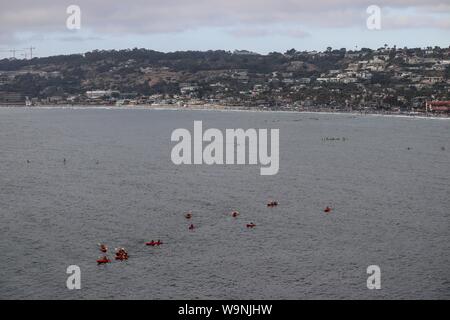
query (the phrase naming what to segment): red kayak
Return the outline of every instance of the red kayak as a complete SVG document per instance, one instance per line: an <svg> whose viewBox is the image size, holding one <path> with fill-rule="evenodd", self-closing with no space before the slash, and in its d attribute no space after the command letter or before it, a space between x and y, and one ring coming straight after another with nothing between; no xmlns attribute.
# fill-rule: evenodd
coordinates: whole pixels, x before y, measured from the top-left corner
<svg viewBox="0 0 450 320"><path fill-rule="evenodd" d="M325 213L329 213L333 210L331 208L327 206L324 210Z"/></svg>
<svg viewBox="0 0 450 320"><path fill-rule="evenodd" d="M246 227L249 228L253 228L257 225L253 223L249 223L251 224L247 224Z"/></svg>
<svg viewBox="0 0 450 320"><path fill-rule="evenodd" d="M104 257L105 258L98 259L97 262L99 265L102 264L106 264L111 262L108 258Z"/></svg>
<svg viewBox="0 0 450 320"><path fill-rule="evenodd" d="M151 242L147 242L146 245L149 246L154 246L158 244L156 242L152 240Z"/></svg>
<svg viewBox="0 0 450 320"><path fill-rule="evenodd" d="M163 242L159 240L156 242L152 240L151 242L147 242L146 245L149 246L159 246L163 244Z"/></svg>
<svg viewBox="0 0 450 320"><path fill-rule="evenodd" d="M273 207L278 206L278 202L276 201L272 201L268 203L267 206L269 207Z"/></svg>

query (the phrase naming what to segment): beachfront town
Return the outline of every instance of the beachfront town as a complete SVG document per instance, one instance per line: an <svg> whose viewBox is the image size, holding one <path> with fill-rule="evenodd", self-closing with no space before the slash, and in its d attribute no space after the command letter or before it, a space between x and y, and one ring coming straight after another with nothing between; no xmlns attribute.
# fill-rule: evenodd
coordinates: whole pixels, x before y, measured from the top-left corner
<svg viewBox="0 0 450 320"><path fill-rule="evenodd" d="M255 110L316 111L374 113L450 116L450 47L406 48L391 47L386 44L379 49L357 48L353 50L328 48L323 52L289 50L284 53L275 52L264 55L244 50L228 51L191 51L164 53L145 49L111 50L98 50L87 53L28 59L7 58L0 60L0 106L68 106L72 105L143 106L189 108L235 108Z"/></svg>

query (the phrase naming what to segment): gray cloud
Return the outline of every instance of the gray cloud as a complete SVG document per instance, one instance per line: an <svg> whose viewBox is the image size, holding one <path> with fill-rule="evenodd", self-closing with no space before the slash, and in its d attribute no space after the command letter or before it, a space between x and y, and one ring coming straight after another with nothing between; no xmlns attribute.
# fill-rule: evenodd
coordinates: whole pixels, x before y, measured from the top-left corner
<svg viewBox="0 0 450 320"><path fill-rule="evenodd" d="M249 37L253 38L255 37L278 36L286 36L294 38L303 38L308 36L310 34L300 29L290 28L281 28L277 27L271 28L258 27L254 28L248 27L243 28L236 28L229 31L229 34L239 38L244 38Z"/></svg>
<svg viewBox="0 0 450 320"><path fill-rule="evenodd" d="M84 36L70 35L72 36L58 37L57 40L65 42L78 42L91 41L104 40L100 37L92 36Z"/></svg>
<svg viewBox="0 0 450 320"><path fill-rule="evenodd" d="M139 0L127 1L105 0L92 1L84 0L59 1L51 0L29 0L15 1L1 0L5 1L0 12L0 43L11 43L17 40L17 33L29 33L42 34L68 32L65 27L67 5L78 4L82 11L82 27L98 35L119 34L147 34L179 32L193 29L214 27L231 29L230 33L235 36L251 36L260 37L276 34L298 37L304 37L308 34L301 30L322 27L347 27L358 26L365 28L366 8L375 3L387 11L383 18L386 23L383 28L424 28L449 29L450 5L447 0L331 0L194 0ZM285 25L280 29L276 28L280 25Z"/></svg>

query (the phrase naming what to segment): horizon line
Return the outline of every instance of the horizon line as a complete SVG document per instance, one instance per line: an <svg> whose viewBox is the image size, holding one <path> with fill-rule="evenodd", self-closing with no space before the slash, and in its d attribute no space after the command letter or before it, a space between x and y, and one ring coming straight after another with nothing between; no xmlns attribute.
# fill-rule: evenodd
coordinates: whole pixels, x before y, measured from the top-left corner
<svg viewBox="0 0 450 320"><path fill-rule="evenodd" d="M150 48L138 47L129 48L111 49L94 49L82 52L64 53L42 56L34 55L32 59L25 57L26 58L8 57L0 58L1 61L6 59L13 60L28 60L61 56L83 55L94 52L123 51L144 50L166 54L178 53L199 52L203 53L212 52L225 52L233 54L237 52L247 52L251 54L263 56L267 56L271 54L284 54L293 49L298 53L306 52L311 53L309 52L325 53L329 51L327 49L323 50L316 49L310 50L305 49L301 50L294 48L289 49L284 52L280 51L271 51L267 53L262 53L255 50L241 49L219 49L197 50L179 50L171 51L155 50ZM382 49L391 49L402 50L406 48L407 50L416 49L425 50L430 48L435 49L435 48L444 49L450 49L450 42L448 47L442 47L438 45L432 45L420 47L396 46L398 45L388 46L390 45L375 48L373 47L361 47L355 46L355 48L351 48L343 47L339 48L327 47L334 51L339 51L345 49L346 52L358 52L364 49L375 51ZM16 49L13 47L9 49L0 48L0 52L25 52L30 48ZM30 46L35 49L37 47Z"/></svg>

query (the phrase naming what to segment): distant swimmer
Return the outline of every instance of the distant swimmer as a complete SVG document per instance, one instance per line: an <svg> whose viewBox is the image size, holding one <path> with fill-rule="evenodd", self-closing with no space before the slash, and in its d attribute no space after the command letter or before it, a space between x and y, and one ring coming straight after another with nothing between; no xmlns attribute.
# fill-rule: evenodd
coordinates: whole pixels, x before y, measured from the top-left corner
<svg viewBox="0 0 450 320"><path fill-rule="evenodd" d="M30 164L30 160L26 159L28 160L26 160L27 164Z"/></svg>
<svg viewBox="0 0 450 320"><path fill-rule="evenodd" d="M193 224L192 223L189 227L189 230L194 230L194 228L195 228Z"/></svg>
<svg viewBox="0 0 450 320"><path fill-rule="evenodd" d="M66 164L66 158L64 158L63 161L64 164Z"/></svg>
<svg viewBox="0 0 450 320"><path fill-rule="evenodd" d="M253 228L257 225L252 222L246 225L247 228Z"/></svg>
<svg viewBox="0 0 450 320"><path fill-rule="evenodd" d="M98 244L100 248L100 251L104 253L106 253L108 250L107 246L103 244Z"/></svg>
<svg viewBox="0 0 450 320"><path fill-rule="evenodd" d="M330 213L332 210L332 208L328 206L324 209L325 214L326 213Z"/></svg>
<svg viewBox="0 0 450 320"><path fill-rule="evenodd" d="M185 214L185 218L187 219L191 219L192 217L192 212L189 212Z"/></svg>
<svg viewBox="0 0 450 320"><path fill-rule="evenodd" d="M233 211L232 213L232 217L236 218L237 217L239 216L239 212L237 211Z"/></svg>

